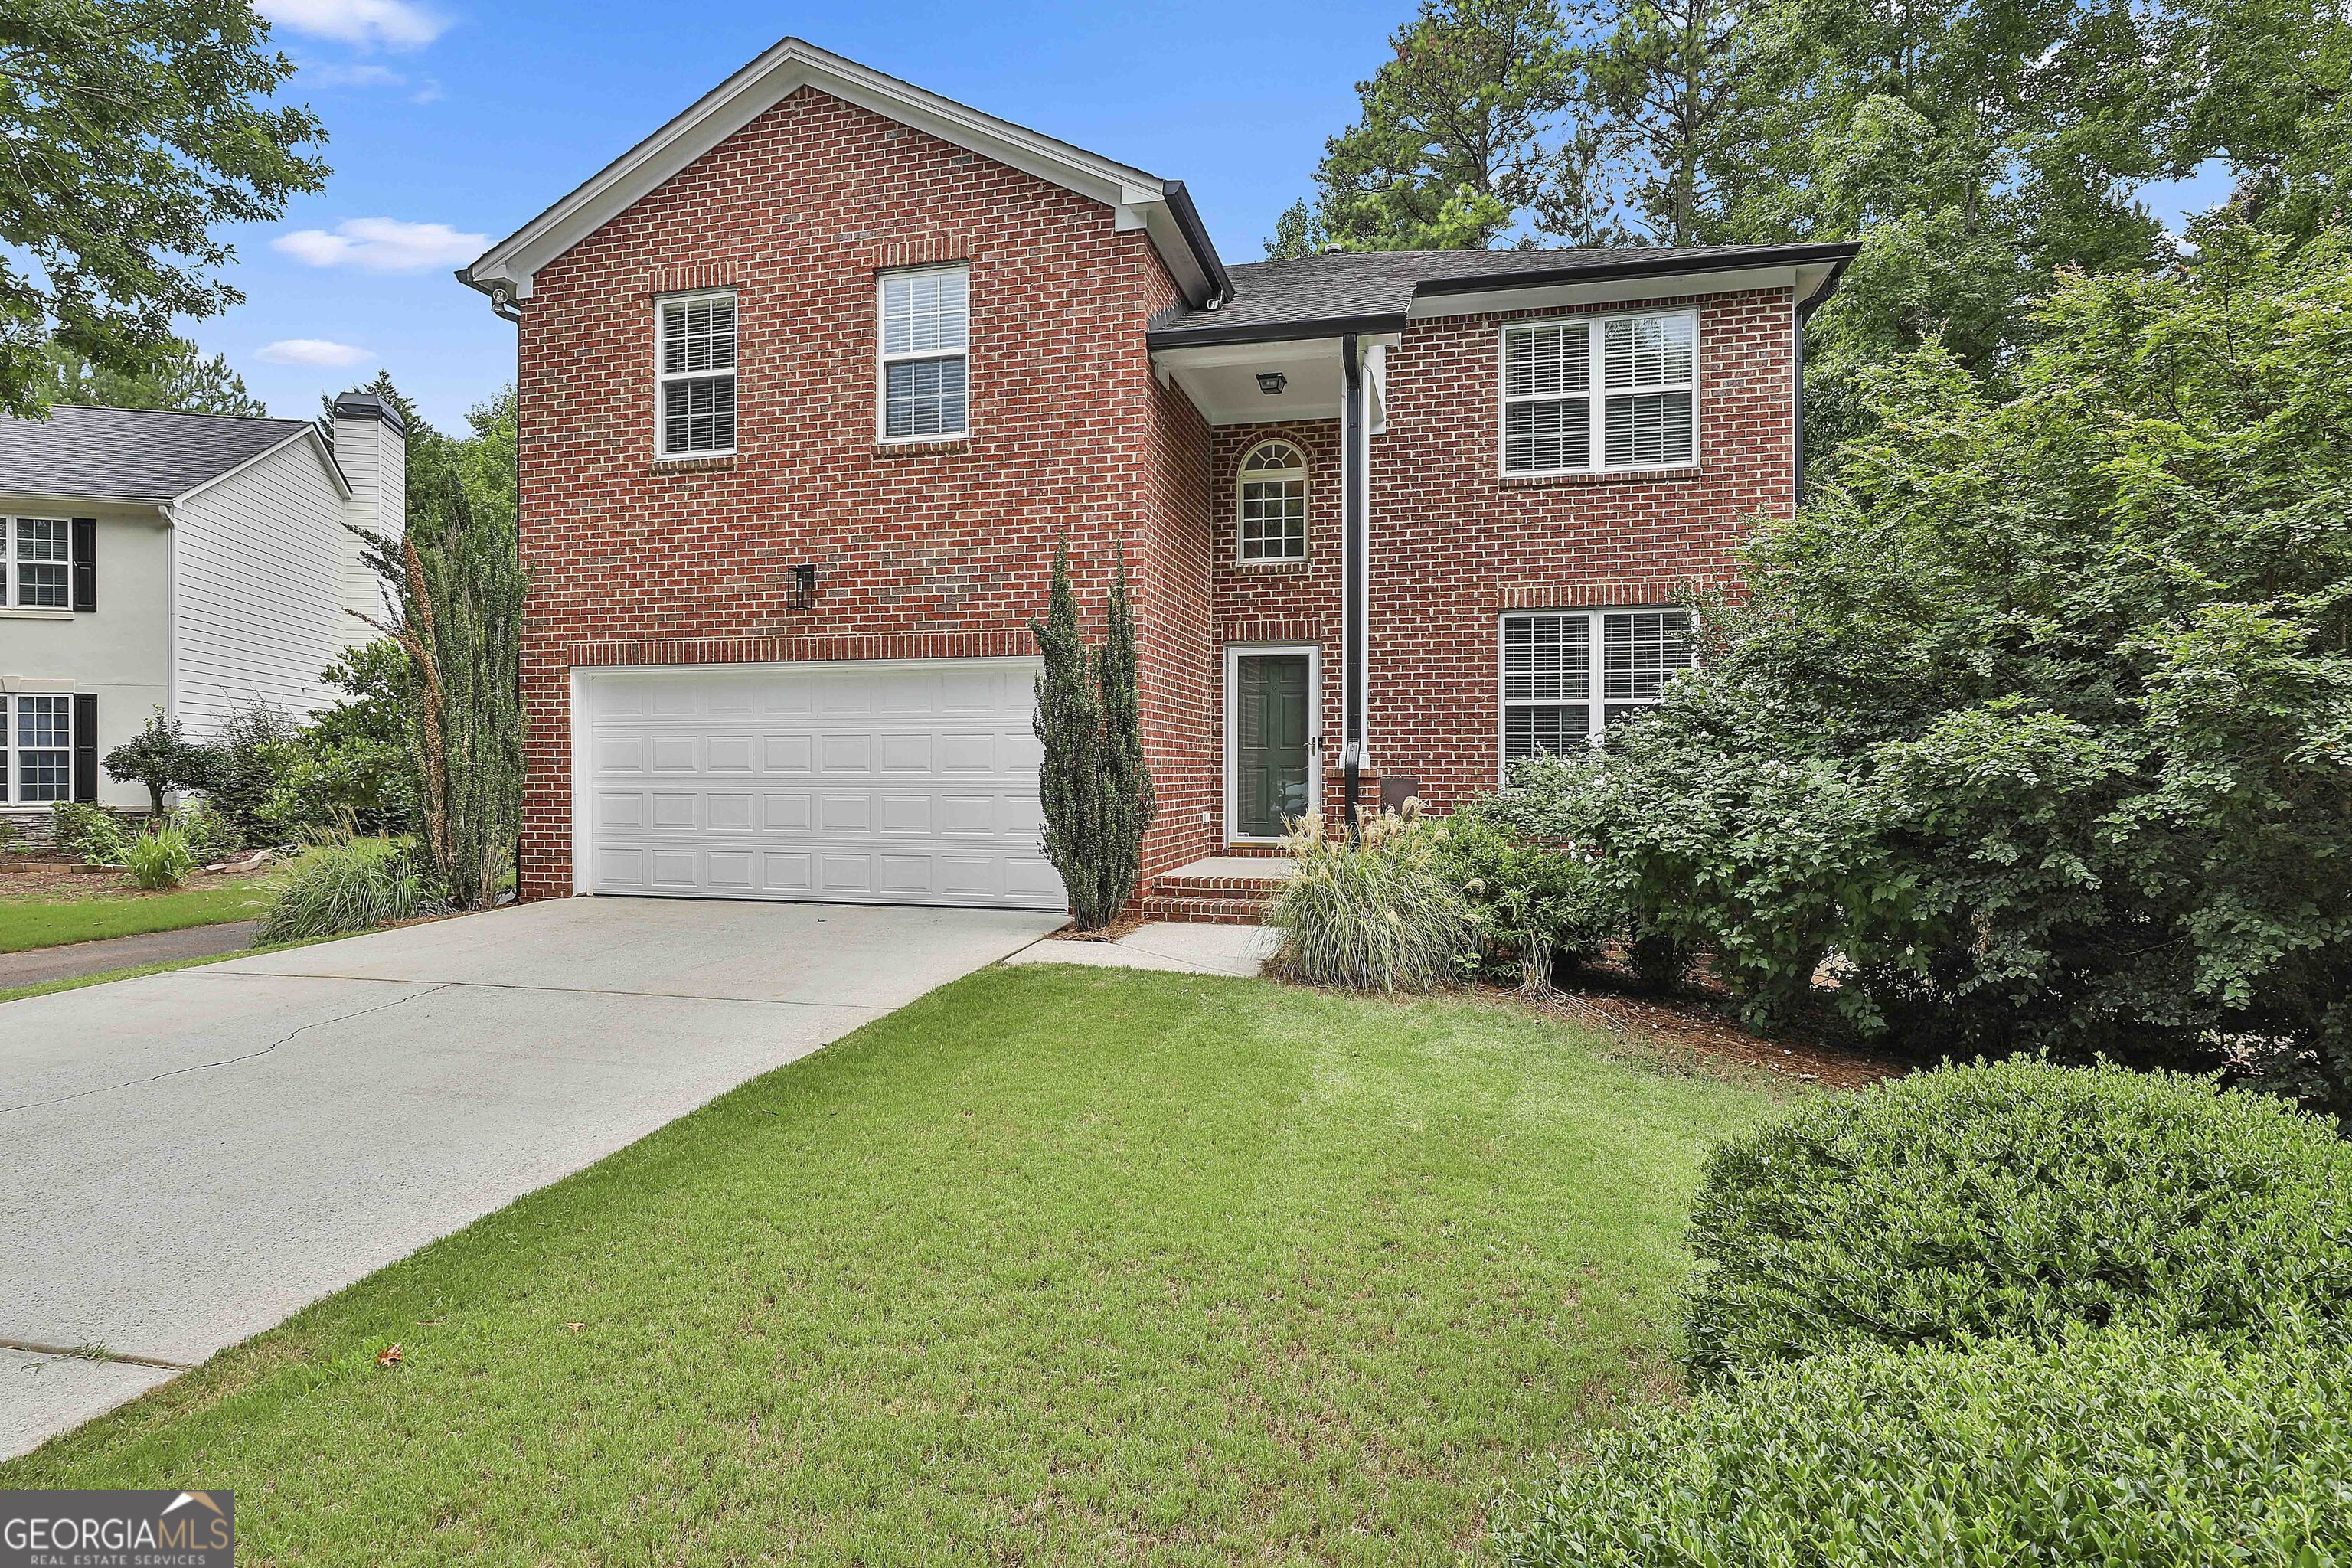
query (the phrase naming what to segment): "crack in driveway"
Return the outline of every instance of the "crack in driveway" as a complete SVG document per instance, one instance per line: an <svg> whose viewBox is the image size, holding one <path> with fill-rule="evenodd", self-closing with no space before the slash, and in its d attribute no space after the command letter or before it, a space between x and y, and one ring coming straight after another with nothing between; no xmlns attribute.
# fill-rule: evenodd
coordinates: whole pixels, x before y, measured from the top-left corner
<svg viewBox="0 0 2352 1568"><path fill-rule="evenodd" d="M330 1017L301 1024L263 1047L215 1061L194 1064L118 1084L100 1087L54 1098L0 1108L0 1115L68 1103L190 1074L234 1065L265 1057L306 1032L388 1010L450 988L457 983L444 982L387 1002Z"/></svg>

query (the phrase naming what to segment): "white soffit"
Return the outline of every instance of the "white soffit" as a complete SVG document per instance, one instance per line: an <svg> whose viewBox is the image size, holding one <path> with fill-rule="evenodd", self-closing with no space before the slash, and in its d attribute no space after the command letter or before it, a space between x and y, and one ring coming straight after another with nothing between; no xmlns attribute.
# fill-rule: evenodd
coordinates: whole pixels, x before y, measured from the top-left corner
<svg viewBox="0 0 2352 1568"><path fill-rule="evenodd" d="M791 94L808 87L1117 209L1118 229L1144 228L1188 294L1206 289L1207 279L1169 208L1165 183L1157 177L915 87L796 38L783 39L514 234L496 244L461 275L477 288L506 283L517 299L530 297L532 275Z"/></svg>
<svg viewBox="0 0 2352 1568"><path fill-rule="evenodd" d="M1150 357L1161 384L1181 389L1213 426L1340 417L1344 395L1344 365L1340 338L1318 338L1243 344L1222 344L1158 350ZM1398 341L1392 334L1361 340L1374 389L1375 434L1385 412L1385 350ZM1270 395L1261 391L1255 377L1269 371L1282 374L1286 380L1282 392Z"/></svg>

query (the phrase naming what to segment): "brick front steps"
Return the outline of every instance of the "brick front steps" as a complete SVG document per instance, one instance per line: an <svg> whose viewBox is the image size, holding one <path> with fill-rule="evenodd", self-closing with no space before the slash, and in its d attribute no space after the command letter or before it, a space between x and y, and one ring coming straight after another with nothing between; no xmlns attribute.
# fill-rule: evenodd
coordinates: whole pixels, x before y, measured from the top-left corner
<svg viewBox="0 0 2352 1568"><path fill-rule="evenodd" d="M1257 924L1278 883L1291 873L1288 860L1276 858L1223 856L1196 861L1154 878L1144 897L1133 906L1133 912L1147 921L1229 924Z"/></svg>

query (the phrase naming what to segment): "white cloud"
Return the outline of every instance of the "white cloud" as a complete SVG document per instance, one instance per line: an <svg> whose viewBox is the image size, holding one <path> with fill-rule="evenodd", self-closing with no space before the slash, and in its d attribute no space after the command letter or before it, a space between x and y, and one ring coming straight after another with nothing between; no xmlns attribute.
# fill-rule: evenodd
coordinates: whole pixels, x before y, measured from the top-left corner
<svg viewBox="0 0 2352 1568"><path fill-rule="evenodd" d="M324 367L347 367L363 363L374 357L369 350L320 339L289 339L271 342L257 352L257 358L269 363Z"/></svg>
<svg viewBox="0 0 2352 1568"><path fill-rule="evenodd" d="M487 247L487 235L457 231L446 225L378 217L344 220L332 233L318 229L297 230L274 238L272 247L313 267L352 265L376 271L404 271L453 265L470 260Z"/></svg>
<svg viewBox="0 0 2352 1568"><path fill-rule="evenodd" d="M397 88L406 85L407 77L379 65L301 64L298 69L297 83L322 88L351 87L376 87Z"/></svg>
<svg viewBox="0 0 2352 1568"><path fill-rule="evenodd" d="M450 19L412 0L258 0L258 8L268 20L302 32L365 47L379 45L394 48L417 48L431 43L448 28Z"/></svg>

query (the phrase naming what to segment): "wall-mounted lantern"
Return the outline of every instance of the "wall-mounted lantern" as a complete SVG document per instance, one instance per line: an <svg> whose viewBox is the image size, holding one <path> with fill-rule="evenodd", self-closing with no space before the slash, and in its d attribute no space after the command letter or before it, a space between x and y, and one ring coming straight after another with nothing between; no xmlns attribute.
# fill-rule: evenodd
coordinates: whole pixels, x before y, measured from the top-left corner
<svg viewBox="0 0 2352 1568"><path fill-rule="evenodd" d="M1265 395L1272 396L1280 395L1286 385L1286 374L1280 372L1257 373L1255 379L1260 391Z"/></svg>
<svg viewBox="0 0 2352 1568"><path fill-rule="evenodd" d="M816 567L812 563L801 563L792 567L788 573L786 599L788 609L805 612L813 609L816 583Z"/></svg>

